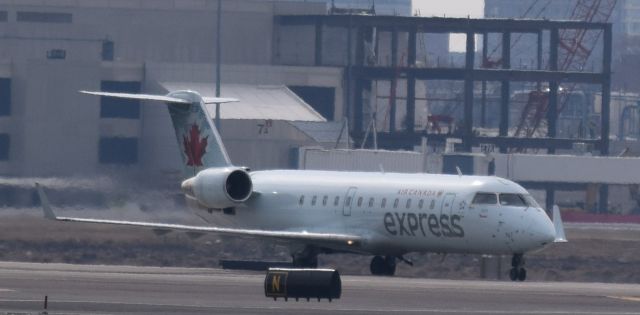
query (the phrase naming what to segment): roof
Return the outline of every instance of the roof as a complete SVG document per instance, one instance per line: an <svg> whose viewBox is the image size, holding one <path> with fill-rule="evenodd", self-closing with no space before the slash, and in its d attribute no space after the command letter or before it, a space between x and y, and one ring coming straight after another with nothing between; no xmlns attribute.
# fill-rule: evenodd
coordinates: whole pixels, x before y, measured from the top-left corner
<svg viewBox="0 0 640 315"><path fill-rule="evenodd" d="M221 104L221 119L265 119L291 121L303 121L326 122L325 118L285 86L281 85L268 86L262 85L230 84L223 84L221 87L221 93L224 97L235 98L239 99L239 102L233 103ZM168 91L187 90L193 90L198 92L204 97L215 97L215 84L211 83L195 82L160 82L160 85ZM206 109L211 117L215 117L215 104L209 104Z"/></svg>
<svg viewBox="0 0 640 315"><path fill-rule="evenodd" d="M317 142L322 143L335 143L340 137L341 133L343 133L343 137L339 140L342 142L346 142L346 138L348 135L344 130L342 122L318 122L300 121L295 122L291 122L292 125L309 136L310 137Z"/></svg>

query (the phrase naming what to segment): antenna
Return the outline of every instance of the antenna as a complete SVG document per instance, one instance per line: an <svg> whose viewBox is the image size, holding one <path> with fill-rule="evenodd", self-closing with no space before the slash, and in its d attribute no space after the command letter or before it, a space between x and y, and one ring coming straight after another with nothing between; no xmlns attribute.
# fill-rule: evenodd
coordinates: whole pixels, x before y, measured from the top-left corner
<svg viewBox="0 0 640 315"><path fill-rule="evenodd" d="M456 169L458 176L462 177L463 175L461 169L457 166L456 165Z"/></svg>
<svg viewBox="0 0 640 315"><path fill-rule="evenodd" d="M217 16L216 23L217 27L216 32L216 92L216 97L220 98L221 72L221 21L222 13L221 15L222 7L222 0L218 0L217 7ZM221 131L220 120L221 111L220 113L220 103L216 103L215 110L216 114L215 121L215 126L220 134Z"/></svg>

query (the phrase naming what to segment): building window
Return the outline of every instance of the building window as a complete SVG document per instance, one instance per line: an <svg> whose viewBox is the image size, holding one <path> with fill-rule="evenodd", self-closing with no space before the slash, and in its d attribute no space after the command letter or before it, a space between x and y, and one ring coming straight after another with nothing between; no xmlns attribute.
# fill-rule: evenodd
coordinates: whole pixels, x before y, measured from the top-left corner
<svg viewBox="0 0 640 315"><path fill-rule="evenodd" d="M100 103L101 101L100 118L119 118L140 119L140 101L138 100L123 99L110 97L101 97ZM122 82L124 81L101 81L101 91L108 92L135 93L140 93L141 89L141 85L140 82L130 81Z"/></svg>
<svg viewBox="0 0 640 315"><path fill-rule="evenodd" d="M40 12L19 11L17 14L17 22L27 22L50 23L72 23L73 18L72 14L68 13L50 12Z"/></svg>
<svg viewBox="0 0 640 315"><path fill-rule="evenodd" d="M112 137L114 138L101 138L99 144L99 162L102 164L119 164L126 165L138 163L138 138Z"/></svg>
<svg viewBox="0 0 640 315"><path fill-rule="evenodd" d="M10 138L8 134L0 134L0 161L4 161L9 160L9 156Z"/></svg>
<svg viewBox="0 0 640 315"><path fill-rule="evenodd" d="M104 40L102 44L102 60L105 61L113 61L114 59L114 55L115 51L114 42L110 40Z"/></svg>
<svg viewBox="0 0 640 315"><path fill-rule="evenodd" d="M11 80L4 78L0 78L0 116L9 116L11 113Z"/></svg>
<svg viewBox="0 0 640 315"><path fill-rule="evenodd" d="M7 22L8 18L8 14L7 11L0 11L0 22Z"/></svg>

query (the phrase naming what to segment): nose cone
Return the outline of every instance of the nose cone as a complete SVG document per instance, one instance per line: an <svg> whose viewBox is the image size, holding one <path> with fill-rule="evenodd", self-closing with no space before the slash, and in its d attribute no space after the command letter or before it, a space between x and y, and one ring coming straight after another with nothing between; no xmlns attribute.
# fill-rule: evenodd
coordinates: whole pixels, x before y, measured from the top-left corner
<svg viewBox="0 0 640 315"><path fill-rule="evenodd" d="M542 218L535 223L535 226L531 226L532 229L535 235L536 240L542 246L548 245L554 241L556 237L556 233L555 228L552 221L548 217L546 214L542 213L543 214Z"/></svg>

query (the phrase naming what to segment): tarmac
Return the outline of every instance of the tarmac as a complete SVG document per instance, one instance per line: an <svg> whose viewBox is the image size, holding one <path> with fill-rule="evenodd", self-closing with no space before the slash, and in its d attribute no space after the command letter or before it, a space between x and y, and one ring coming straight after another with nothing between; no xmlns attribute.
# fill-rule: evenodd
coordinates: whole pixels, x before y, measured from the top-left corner
<svg viewBox="0 0 640 315"><path fill-rule="evenodd" d="M542 314L640 314L640 285L623 284L556 282L531 282L447 280L362 276L342 276L342 298L331 302L312 300L288 301L266 298L264 294L264 272L241 272L216 269L46 264L0 262L0 314L43 314L44 300L48 296L47 314L292 314Z"/></svg>

